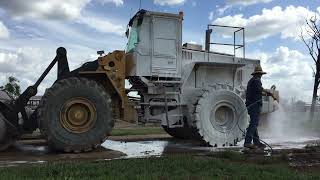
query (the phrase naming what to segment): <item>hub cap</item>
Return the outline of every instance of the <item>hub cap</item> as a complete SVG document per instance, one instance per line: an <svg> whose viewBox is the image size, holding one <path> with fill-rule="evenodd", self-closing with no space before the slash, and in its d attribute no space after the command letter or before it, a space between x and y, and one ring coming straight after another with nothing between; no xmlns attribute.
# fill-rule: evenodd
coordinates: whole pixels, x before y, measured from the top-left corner
<svg viewBox="0 0 320 180"><path fill-rule="evenodd" d="M60 122L63 127L67 130L73 133L83 133L89 131L94 125L96 121L97 114L96 109L93 103L87 99L78 97L69 100L64 104L61 111L60 112Z"/></svg>
<svg viewBox="0 0 320 180"><path fill-rule="evenodd" d="M221 102L216 105L211 112L210 119L211 123L215 129L216 129L221 132L227 132L231 130L235 124L235 111L231 104L225 102Z"/></svg>

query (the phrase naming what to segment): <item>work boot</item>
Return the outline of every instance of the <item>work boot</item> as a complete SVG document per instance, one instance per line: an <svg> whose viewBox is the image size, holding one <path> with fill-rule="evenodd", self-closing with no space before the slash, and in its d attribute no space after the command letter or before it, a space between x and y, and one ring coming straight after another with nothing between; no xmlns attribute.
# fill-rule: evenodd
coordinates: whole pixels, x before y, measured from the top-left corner
<svg viewBox="0 0 320 180"><path fill-rule="evenodd" d="M258 147L256 148L262 149L266 148L266 145L260 142L261 143L253 144Z"/></svg>
<svg viewBox="0 0 320 180"><path fill-rule="evenodd" d="M257 149L258 147L254 144L249 143L245 143L244 146L245 147L251 149Z"/></svg>

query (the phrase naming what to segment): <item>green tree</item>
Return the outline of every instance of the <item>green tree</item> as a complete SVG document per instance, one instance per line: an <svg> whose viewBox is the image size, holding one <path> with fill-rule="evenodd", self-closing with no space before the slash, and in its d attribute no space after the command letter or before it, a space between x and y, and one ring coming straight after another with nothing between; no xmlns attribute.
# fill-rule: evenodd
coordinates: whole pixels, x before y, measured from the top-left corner
<svg viewBox="0 0 320 180"><path fill-rule="evenodd" d="M11 97L16 98L20 95L21 92L19 83L18 79L12 76L11 75L8 79L7 85L6 83L4 86L0 86L0 90L2 90L8 93Z"/></svg>

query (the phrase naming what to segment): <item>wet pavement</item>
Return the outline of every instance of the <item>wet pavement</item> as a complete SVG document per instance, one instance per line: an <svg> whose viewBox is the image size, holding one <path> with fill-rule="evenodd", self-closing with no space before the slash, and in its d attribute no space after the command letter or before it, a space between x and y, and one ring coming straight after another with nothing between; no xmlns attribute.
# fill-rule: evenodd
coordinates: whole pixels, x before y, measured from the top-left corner
<svg viewBox="0 0 320 180"><path fill-rule="evenodd" d="M262 139L266 142L271 145L274 150L289 149L302 149L306 146L310 144L319 143L320 139L319 137L311 136L309 137L297 137L279 138L270 138Z"/></svg>
<svg viewBox="0 0 320 180"><path fill-rule="evenodd" d="M242 142L240 142L238 146L219 148L207 147L197 141L185 140L179 140L166 136L156 139L141 139L133 141L134 138L130 140L130 138L122 138L122 141L120 137L114 138L118 140L108 140L103 143L102 147L92 152L76 154L66 153L60 153L50 152L46 143L44 140L30 140L18 141L9 151L0 153L0 167L9 166L14 166L22 164L39 164L47 162L60 161L97 161L124 158L142 158L154 156L160 156L170 154L185 153L206 155L218 151L233 150L243 152ZM297 138L286 139L276 138L263 139L271 145L274 150L281 151L296 149L303 149L306 145L311 144L319 143L320 139L316 137L301 137ZM300 157L294 157L299 160L294 162L303 161ZM318 161L314 163L319 163Z"/></svg>
<svg viewBox="0 0 320 180"><path fill-rule="evenodd" d="M101 159L113 159L121 157L126 155L124 153L103 148L99 148L92 152L75 154L73 153L59 153L50 151L45 141L43 140L24 140L14 143L16 144L5 152L0 152L0 167L4 167L13 166L24 164L39 164L47 162L64 161L93 161Z"/></svg>

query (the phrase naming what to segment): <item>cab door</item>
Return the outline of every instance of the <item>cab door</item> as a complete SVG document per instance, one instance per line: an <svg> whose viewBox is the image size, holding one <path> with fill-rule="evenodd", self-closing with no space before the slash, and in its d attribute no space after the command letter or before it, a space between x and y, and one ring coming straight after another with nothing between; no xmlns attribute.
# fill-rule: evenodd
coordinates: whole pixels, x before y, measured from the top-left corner
<svg viewBox="0 0 320 180"><path fill-rule="evenodd" d="M180 59L178 50L180 45L180 30L179 21L173 18L159 17L153 17L152 21L153 27L153 45L151 69L152 69L152 74L158 75L165 74L170 74L174 76L178 73L179 69L178 68L178 63Z"/></svg>

